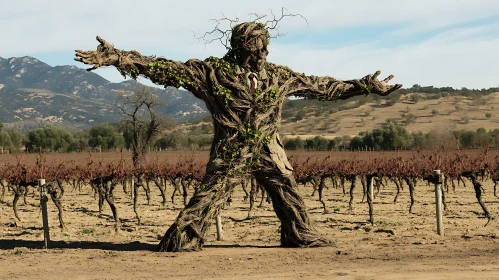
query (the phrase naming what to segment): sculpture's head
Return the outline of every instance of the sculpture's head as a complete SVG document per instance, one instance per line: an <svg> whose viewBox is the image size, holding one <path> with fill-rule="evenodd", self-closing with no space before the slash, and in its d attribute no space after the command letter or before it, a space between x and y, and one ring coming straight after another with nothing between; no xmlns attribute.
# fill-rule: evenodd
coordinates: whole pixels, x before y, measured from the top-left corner
<svg viewBox="0 0 499 280"><path fill-rule="evenodd" d="M238 25L233 28L231 38L230 40L232 51L239 65L250 69L253 71L259 71L263 69L268 53L267 47L270 39L269 33L265 28L264 24L252 22L246 22Z"/></svg>

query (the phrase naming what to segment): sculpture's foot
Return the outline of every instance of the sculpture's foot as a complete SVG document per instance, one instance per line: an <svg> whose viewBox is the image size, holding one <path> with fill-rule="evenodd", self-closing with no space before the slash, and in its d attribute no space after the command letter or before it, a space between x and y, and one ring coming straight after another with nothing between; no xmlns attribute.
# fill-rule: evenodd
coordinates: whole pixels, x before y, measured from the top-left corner
<svg viewBox="0 0 499 280"><path fill-rule="evenodd" d="M300 247L320 247L335 246L335 243L313 231L312 232L306 231L299 233L291 231L287 234L281 231L281 245L284 247L289 247L293 248Z"/></svg>
<svg viewBox="0 0 499 280"><path fill-rule="evenodd" d="M204 241L194 229L190 226L186 226L182 230L175 222L167 231L158 245L155 251L162 252L177 252L200 251L203 245Z"/></svg>

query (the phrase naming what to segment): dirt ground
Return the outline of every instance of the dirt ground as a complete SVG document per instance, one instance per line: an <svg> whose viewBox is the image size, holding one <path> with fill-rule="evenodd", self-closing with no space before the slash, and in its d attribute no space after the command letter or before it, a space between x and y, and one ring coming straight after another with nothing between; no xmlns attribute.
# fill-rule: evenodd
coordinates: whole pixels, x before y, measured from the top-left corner
<svg viewBox="0 0 499 280"><path fill-rule="evenodd" d="M234 194L234 202L223 211L224 241L216 241L215 226L211 230L203 251L190 253L157 253L153 251L160 238L182 207L182 198L177 196L174 205L170 202L164 207L160 206L159 190L153 189L153 198L149 206L142 192L140 198L140 212L144 224L137 226L130 197L118 187L116 191L118 209L122 224L120 232L114 233L111 210L106 206L101 214L89 186L80 191L68 189L63 199L67 229L61 232L58 225L56 208L50 200L48 207L52 249L42 249L42 221L37 197L28 196L27 205L20 204L21 222L15 221L12 209L12 194L7 194L5 202L0 202L0 279L499 279L499 235L497 221L492 221L487 227L483 227L486 221L475 199L471 184L467 181L466 187L462 186L448 193L448 211L444 214L445 238L435 234L434 189L420 182L416 188L416 203L413 214L408 214L409 196L407 186L399 198L399 204L393 204L394 185L388 185L375 200L375 226L368 225L368 205L361 202L361 185L356 186L354 212L348 211L348 195L344 197L341 189L328 188L325 192L329 214L324 214L320 202L311 196L312 188L299 186L318 230L335 242L335 246L323 248L291 249L279 247L279 222L270 205L264 202L263 207L255 209L252 217L247 218L248 202L243 201L243 191L239 187ZM485 186L485 202L493 214L499 213L499 200L492 195L492 182L486 181ZM171 195L172 189L168 187L167 193Z"/></svg>

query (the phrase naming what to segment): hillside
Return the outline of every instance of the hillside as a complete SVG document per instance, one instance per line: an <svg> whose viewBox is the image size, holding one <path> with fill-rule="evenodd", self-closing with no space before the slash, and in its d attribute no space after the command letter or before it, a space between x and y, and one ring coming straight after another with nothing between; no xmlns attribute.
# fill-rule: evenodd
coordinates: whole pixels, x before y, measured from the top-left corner
<svg viewBox="0 0 499 280"><path fill-rule="evenodd" d="M424 87L415 84L411 89L402 89L386 97L373 96L368 98L356 97L345 101L331 102L322 102L310 100L288 100L283 108L280 130L282 136L307 138L318 135L328 138L347 135L354 136L361 132L379 127L391 120L405 127L409 132L418 131L427 133L433 130L475 130L480 127L488 129L499 128L499 115L494 112L499 106L499 92L489 93L497 89L477 90ZM112 83L96 74L74 66L59 66L53 67L33 57L26 56L6 59L0 57L0 122L5 123L7 127L16 127L22 129L29 129L46 124L55 125L73 129L88 127L97 123L118 121L121 117L114 104L118 93L128 94L142 85L131 79L120 83ZM186 91L172 88L163 89L152 87L146 87L159 98L162 105L159 109L160 114L171 116L180 122L195 120L182 125L179 129L191 134L206 134L211 132L211 123L206 121L208 113L204 103Z"/></svg>
<svg viewBox="0 0 499 280"><path fill-rule="evenodd" d="M427 133L433 130L475 130L481 127L488 129L499 128L499 113L495 110L499 108L499 91L492 94L475 99L463 96L448 96L437 99L421 100L416 103L410 100L413 94L403 95L400 100L391 107L385 101L379 104L373 102L367 103L356 108L331 113L327 111L328 102L324 102L323 106L309 106L303 108L305 117L301 120L297 121L292 118L283 119L280 129L281 135L286 136L307 138L318 135L330 138L347 135L354 136L361 132L380 127L390 119L402 125L410 132L415 132L419 131ZM488 112L490 114L489 118L485 117ZM424 93L419 95L424 98Z"/></svg>
<svg viewBox="0 0 499 280"><path fill-rule="evenodd" d="M6 59L0 57L0 122L6 123L7 126L15 126L21 128L37 127L41 124L49 124L67 127L83 127L103 122L114 122L120 120L120 115L116 110L114 103L118 93L128 94L143 86L135 81L130 80L119 83L112 83L96 74L74 66L57 66L53 67L33 57L26 56ZM184 120L199 117L206 114L204 103L186 91L169 88L165 90L153 87L146 87L157 96L163 105L159 109L160 113L172 116L178 120Z"/></svg>

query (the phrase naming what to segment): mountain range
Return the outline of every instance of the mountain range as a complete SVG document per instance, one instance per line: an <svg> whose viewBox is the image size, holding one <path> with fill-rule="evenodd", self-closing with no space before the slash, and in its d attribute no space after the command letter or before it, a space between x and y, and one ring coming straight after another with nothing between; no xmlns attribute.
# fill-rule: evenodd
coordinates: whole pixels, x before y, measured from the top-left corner
<svg viewBox="0 0 499 280"><path fill-rule="evenodd" d="M158 109L158 113L171 116L180 121L205 116L207 112L204 102L196 98L187 91L170 88L164 89L145 86L133 80L129 80L119 83L113 83L96 74L74 66L57 66L53 67L33 57L25 56L24 57L0 58L0 121L8 126L14 126L23 130L47 124L65 127L87 127L97 123L119 121L121 116L116 107L115 103L118 93L128 94L144 86L157 96L162 105Z"/></svg>

